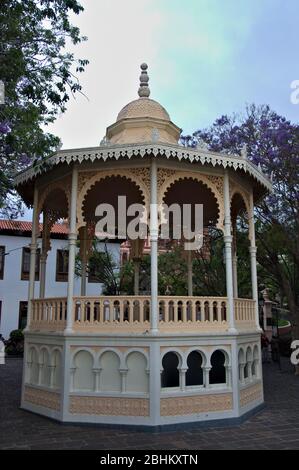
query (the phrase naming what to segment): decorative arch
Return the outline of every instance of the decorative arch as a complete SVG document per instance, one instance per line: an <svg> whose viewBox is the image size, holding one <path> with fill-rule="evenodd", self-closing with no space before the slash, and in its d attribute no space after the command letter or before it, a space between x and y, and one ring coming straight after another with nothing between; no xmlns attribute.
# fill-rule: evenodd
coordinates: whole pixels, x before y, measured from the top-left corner
<svg viewBox="0 0 299 470"><path fill-rule="evenodd" d="M73 368L75 369L74 374L74 390L80 390L93 391L94 387L94 383L93 366L94 359L93 354L89 351L85 349L80 349L74 354L73 359Z"/></svg>
<svg viewBox="0 0 299 470"><path fill-rule="evenodd" d="M233 197L238 194L239 194L243 201L246 208L247 215L249 216L250 212L250 197L248 192L243 188L239 185L232 181L230 181L230 205L232 205Z"/></svg>
<svg viewBox="0 0 299 470"><path fill-rule="evenodd" d="M246 362L245 361L245 353L243 347L240 347L238 351L238 358L239 364L242 363Z"/></svg>
<svg viewBox="0 0 299 470"><path fill-rule="evenodd" d="M202 365L205 366L208 364L208 355L206 351L202 348L196 347L192 347L190 348L184 352L183 359L183 363L182 367L185 367L187 364L187 358L191 352L195 351L201 354L203 362Z"/></svg>
<svg viewBox="0 0 299 470"><path fill-rule="evenodd" d="M208 358L207 365L210 366L211 366L211 358L213 354L216 351L222 351L225 357L225 365L226 367L230 367L231 365L231 352L229 348L227 348L224 346L219 347L215 346L216 347L213 347L209 353Z"/></svg>
<svg viewBox="0 0 299 470"><path fill-rule="evenodd" d="M101 349L95 357L95 362L96 366L99 364L104 353L108 352L112 352L116 354L118 356L120 365L120 368L124 368L126 367L125 362L125 357L121 351L117 348L111 347L108 347Z"/></svg>
<svg viewBox="0 0 299 470"><path fill-rule="evenodd" d="M50 361L51 366L53 369L53 375L52 386L55 388L59 389L61 385L62 377L62 352L60 348L56 347L54 347L51 352Z"/></svg>
<svg viewBox="0 0 299 470"><path fill-rule="evenodd" d="M149 389L149 379L148 358L142 350L133 349L129 351L126 355L126 391L131 392L140 392L147 393Z"/></svg>
<svg viewBox="0 0 299 470"><path fill-rule="evenodd" d="M216 348L211 354L210 358L211 368L209 374L209 385L223 384L227 384L228 378L228 372L229 356L226 350L222 348Z"/></svg>
<svg viewBox="0 0 299 470"><path fill-rule="evenodd" d="M94 352L92 349L84 347L79 347L72 351L71 356L71 361L72 367L75 367L75 357L77 354L78 353L82 351L85 352L87 352L92 356L93 360L93 367L95 367L96 359L96 357Z"/></svg>
<svg viewBox="0 0 299 470"><path fill-rule="evenodd" d="M101 391L110 392L121 392L122 388L122 380L120 370L122 369L121 364L120 355L115 351L107 348L100 356L100 367L101 371L100 378L100 387Z"/></svg>
<svg viewBox="0 0 299 470"><path fill-rule="evenodd" d="M161 383L161 387L163 388L180 387L180 370L182 363L182 358L180 354L177 350L171 349L164 352L161 359L162 365Z"/></svg>
<svg viewBox="0 0 299 470"><path fill-rule="evenodd" d="M28 366L28 382L31 384L37 385L39 381L39 350L35 345L31 345L29 348L28 353L27 368Z"/></svg>
<svg viewBox="0 0 299 470"><path fill-rule="evenodd" d="M38 208L37 212L38 216L39 216L43 209L44 204L47 198L51 193L52 192L56 190L60 190L63 191L66 197L67 203L68 204L67 211L67 212L69 216L71 191L70 184L70 179L68 178L66 179L60 180L52 183L46 186L44 189L42 188L39 189Z"/></svg>
<svg viewBox="0 0 299 470"><path fill-rule="evenodd" d="M48 347L46 346L42 346L40 350L39 365L40 363L41 369L41 379L40 381L42 386L49 387L50 385L50 351Z"/></svg>
<svg viewBox="0 0 299 470"><path fill-rule="evenodd" d="M130 354L134 352L137 352L141 354L145 357L146 363L146 368L149 372L149 356L147 352L141 348L131 348L125 352L123 359L125 365L127 365L127 359Z"/></svg>
<svg viewBox="0 0 299 470"><path fill-rule="evenodd" d="M205 175L201 173L191 172L185 171L183 172L179 171L169 175L161 185L158 192L158 206L162 208L163 201L165 196L167 192L173 184L181 180L190 179L190 178L203 184L210 190L215 197L218 208L218 218L217 222L216 227L223 231L224 229L224 207L223 184L223 178L219 176L209 175Z"/></svg>
<svg viewBox="0 0 299 470"><path fill-rule="evenodd" d="M42 250L43 254L47 254L51 247L50 236L51 228L59 218L65 217L69 218L70 214L70 182L69 178L51 183L41 191L41 196L39 196L38 201L37 217L38 221L42 211L44 214L43 226L42 235ZM48 197L55 191L61 191L65 195L66 201L67 206L65 211L58 210L50 207L46 208L44 206L46 202ZM38 228L38 235L40 232ZM39 227L39 224L36 225Z"/></svg>
<svg viewBox="0 0 299 470"><path fill-rule="evenodd" d="M186 358L187 368L185 380L186 380L186 386L200 386L204 384L203 368L206 360L205 355L201 351L197 349L192 349L189 353Z"/></svg>
<svg viewBox="0 0 299 470"><path fill-rule="evenodd" d="M82 210L85 198L89 190L97 183L102 180L106 178L113 177L124 177L128 180L136 184L142 195L146 209L149 210L150 197L149 190L144 182L137 174L133 172L129 172L128 170L114 169L115 170L100 171L95 173L85 172L86 174L79 173L79 189L77 203L77 229L86 224L83 215L83 210Z"/></svg>

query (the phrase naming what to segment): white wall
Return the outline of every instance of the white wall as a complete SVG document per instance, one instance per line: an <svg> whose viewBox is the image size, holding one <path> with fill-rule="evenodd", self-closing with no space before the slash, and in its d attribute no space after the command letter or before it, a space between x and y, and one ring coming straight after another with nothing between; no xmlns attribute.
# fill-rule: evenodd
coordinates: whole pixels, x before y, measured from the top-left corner
<svg viewBox="0 0 299 470"><path fill-rule="evenodd" d="M10 254L5 256L4 276L0 283L0 298L2 305L0 332L5 338L8 338L10 331L18 328L19 316L19 301L27 301L28 297L28 281L21 279L22 248L30 245L31 237L6 235L0 234L0 246L5 246L5 252ZM68 241L61 239L51 239L51 249L48 254L46 280L46 297L55 297L66 296L67 290L67 282L56 282L56 255L57 249L63 249L67 248ZM86 287L86 295L99 295L102 289L101 284L91 283L87 280ZM115 243L108 243L107 246L109 251L114 254L116 260L119 260L119 245ZM80 295L80 278L75 278L75 295ZM39 297L39 282L35 281L35 297ZM38 245L41 246L41 240Z"/></svg>

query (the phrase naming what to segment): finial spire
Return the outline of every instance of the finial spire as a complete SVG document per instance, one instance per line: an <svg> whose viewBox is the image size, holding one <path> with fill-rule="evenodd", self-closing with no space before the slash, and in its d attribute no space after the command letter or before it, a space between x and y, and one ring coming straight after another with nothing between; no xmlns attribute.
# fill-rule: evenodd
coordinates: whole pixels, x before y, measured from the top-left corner
<svg viewBox="0 0 299 470"><path fill-rule="evenodd" d="M150 90L148 86L149 77L148 76L147 72L148 66L146 63L142 63L140 67L141 69L140 82L140 86L138 92L139 97L142 98L146 97L147 99L150 95Z"/></svg>

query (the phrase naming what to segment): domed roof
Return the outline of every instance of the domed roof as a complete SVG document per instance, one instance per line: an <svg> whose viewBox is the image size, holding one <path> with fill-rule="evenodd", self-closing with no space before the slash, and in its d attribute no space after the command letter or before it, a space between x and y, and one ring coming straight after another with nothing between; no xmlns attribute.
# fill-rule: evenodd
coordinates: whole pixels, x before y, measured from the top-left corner
<svg viewBox="0 0 299 470"><path fill-rule="evenodd" d="M168 113L165 108L156 101L149 98L150 94L150 90L148 85L149 79L147 72L148 66L144 62L141 66L140 84L138 92L139 98L132 101L122 108L117 117L116 122L108 127L106 131L106 142L121 144L153 141L158 142L170 143L177 144L181 130L172 122Z"/></svg>
<svg viewBox="0 0 299 470"><path fill-rule="evenodd" d="M146 97L141 97L133 101L124 106L119 113L117 117L117 121L128 118L152 118L165 120L170 122L170 117L168 113L163 106L156 101Z"/></svg>

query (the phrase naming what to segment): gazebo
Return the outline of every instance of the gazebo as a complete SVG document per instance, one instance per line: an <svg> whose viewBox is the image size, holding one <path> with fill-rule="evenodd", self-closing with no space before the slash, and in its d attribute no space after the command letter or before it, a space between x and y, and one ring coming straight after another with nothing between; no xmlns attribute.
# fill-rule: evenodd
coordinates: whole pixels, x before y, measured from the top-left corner
<svg viewBox="0 0 299 470"><path fill-rule="evenodd" d="M98 147L60 150L43 164L32 166L16 176L15 185L27 206L33 209L28 315L25 339L24 367L22 389L22 408L65 422L109 423L152 427L180 423L221 420L238 420L262 405L263 398L254 219L254 205L272 186L270 180L247 157L245 148L240 155L211 152L204 147L187 148L178 143L181 130L171 121L168 113L159 103L151 99L146 64L141 64L139 98L129 103L119 112L116 122L107 128L106 136ZM193 296L192 251L186 252L188 265L188 296L159 295L158 276L158 241L161 234L161 214L159 209L164 204L203 204L203 227L214 226L223 232L226 279L226 295L222 297ZM126 196L127 205L141 204L150 215L149 235L151 267L150 295L141 295L139 291L139 266L144 244L142 239L131 240L135 272L134 295L104 296L86 296L86 271L99 218L97 209L100 204L110 204L117 212L118 196ZM67 291L62 298L48 298L45 289L51 226L61 218L68 219L68 276ZM248 219L252 298L239 298L236 255L235 222L240 211L246 211ZM79 243L82 263L80 296L74 294L75 261ZM42 240L40 259L40 290L36 293L35 280L37 241L40 236ZM39 233L39 217L43 215L43 231Z"/></svg>

